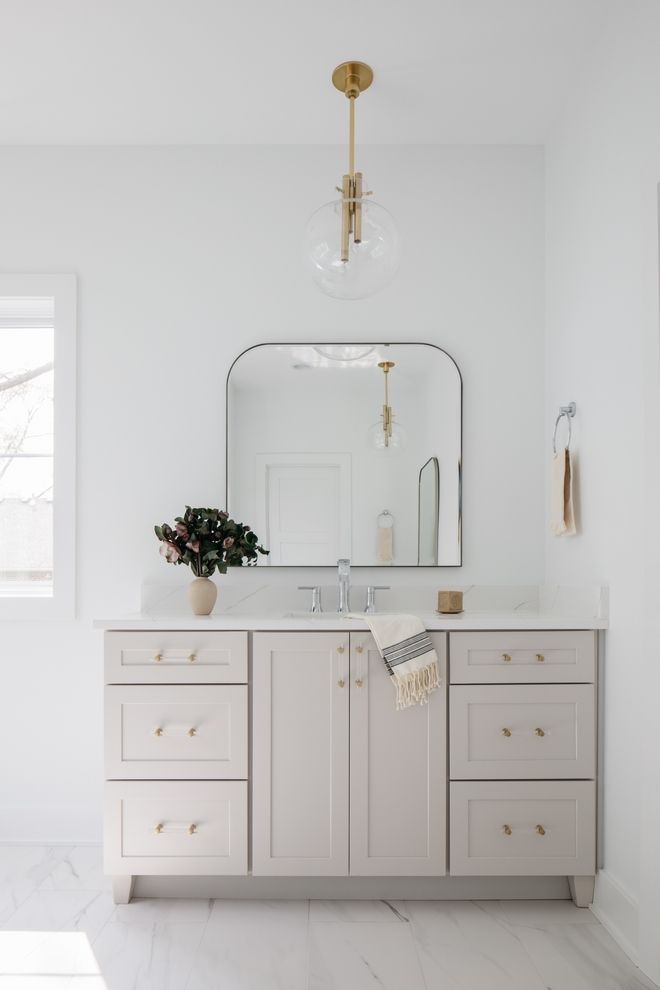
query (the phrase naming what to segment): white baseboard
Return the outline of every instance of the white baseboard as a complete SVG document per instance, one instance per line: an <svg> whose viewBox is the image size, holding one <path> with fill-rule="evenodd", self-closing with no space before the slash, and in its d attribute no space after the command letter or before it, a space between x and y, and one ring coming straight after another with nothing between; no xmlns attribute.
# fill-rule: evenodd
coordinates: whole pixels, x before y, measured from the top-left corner
<svg viewBox="0 0 660 990"><path fill-rule="evenodd" d="M617 882L607 870L600 870L596 877L594 900L591 909L593 913L635 965L639 965L639 906L637 900Z"/></svg>

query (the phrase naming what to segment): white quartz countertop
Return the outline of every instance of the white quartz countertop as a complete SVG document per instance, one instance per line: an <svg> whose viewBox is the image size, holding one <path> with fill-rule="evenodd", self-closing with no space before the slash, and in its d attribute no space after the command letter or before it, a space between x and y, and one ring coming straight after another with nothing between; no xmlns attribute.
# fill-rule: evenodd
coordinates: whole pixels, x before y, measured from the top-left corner
<svg viewBox="0 0 660 990"><path fill-rule="evenodd" d="M362 630L369 628L364 618L349 618L329 612L318 615L303 616L261 615L233 613L198 617L189 614L154 616L131 615L121 618L100 619L95 621L94 627L109 630L244 630L339 631ZM459 616L418 613L419 617L428 631L523 630L594 630L607 628L607 620L599 617L523 611L505 611L463 612Z"/></svg>
<svg viewBox="0 0 660 990"><path fill-rule="evenodd" d="M143 585L141 612L96 619L95 628L111 630L242 630L323 631L363 630L368 628L364 615L365 587L353 587L353 615L349 618L336 612L336 587L323 587L324 611L320 614L305 612L310 592L286 585L268 584L227 584L223 582L214 613L208 617L197 617L192 614L185 595L185 586ZM552 586L468 586L463 588L465 611L457 615L439 614L433 610L438 590L430 585L402 584L379 591L378 610L380 614L413 614L418 616L429 631L458 630L595 630L608 628L608 590L599 586L588 588Z"/></svg>

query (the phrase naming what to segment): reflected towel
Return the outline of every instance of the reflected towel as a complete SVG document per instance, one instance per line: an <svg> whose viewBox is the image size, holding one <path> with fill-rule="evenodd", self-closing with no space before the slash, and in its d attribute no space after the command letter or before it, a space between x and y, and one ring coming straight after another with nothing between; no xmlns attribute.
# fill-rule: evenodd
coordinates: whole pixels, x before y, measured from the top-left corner
<svg viewBox="0 0 660 990"><path fill-rule="evenodd" d="M367 623L395 687L397 709L403 709L413 705L427 703L430 693L438 688L440 682L438 660L429 635L420 619L412 615L377 615L367 614L359 616Z"/></svg>
<svg viewBox="0 0 660 990"><path fill-rule="evenodd" d="M575 535L576 531L573 507L572 480L572 467L570 451L565 448L554 454L552 468L551 512L551 529L554 535Z"/></svg>
<svg viewBox="0 0 660 990"><path fill-rule="evenodd" d="M393 526L389 526L379 526L377 530L377 558L380 563L388 563L393 561Z"/></svg>

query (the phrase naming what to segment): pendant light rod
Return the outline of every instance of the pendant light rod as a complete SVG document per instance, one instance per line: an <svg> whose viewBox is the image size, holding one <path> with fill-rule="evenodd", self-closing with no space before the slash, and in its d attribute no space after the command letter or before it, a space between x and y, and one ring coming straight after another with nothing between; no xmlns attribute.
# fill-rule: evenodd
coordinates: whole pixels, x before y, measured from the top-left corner
<svg viewBox="0 0 660 990"><path fill-rule="evenodd" d="M341 246L340 258L343 263L349 262L350 238L352 234L354 244L360 243L362 238L362 213L363 179L362 172L355 172L355 101L361 93L369 87L373 80L373 71L367 64L359 62L346 62L339 65L333 72L332 79L334 86L346 95L349 101L349 127L348 172L342 177Z"/></svg>
<svg viewBox="0 0 660 990"><path fill-rule="evenodd" d="M382 417L383 421L384 447L389 447L389 441L392 435L392 410L389 401L388 376L391 368L395 367L395 363L390 361L379 362L378 367L382 369L385 377L384 388L384 395L385 401L383 407Z"/></svg>

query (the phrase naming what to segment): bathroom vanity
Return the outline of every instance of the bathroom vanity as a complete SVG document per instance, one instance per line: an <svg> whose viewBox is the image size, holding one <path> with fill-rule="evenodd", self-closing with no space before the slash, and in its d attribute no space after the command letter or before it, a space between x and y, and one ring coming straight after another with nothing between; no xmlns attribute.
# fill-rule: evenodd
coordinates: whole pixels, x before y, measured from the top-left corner
<svg viewBox="0 0 660 990"><path fill-rule="evenodd" d="M596 865L597 709L597 631L605 622L521 612L423 616L439 659L442 683L427 705L396 711L391 683L365 622L330 613L307 617L213 616L206 619L129 619L98 623L105 630L105 871L112 876L116 902L128 902L137 876L143 893L196 892L194 878L206 878L206 896L361 897L559 896L568 877L571 895L580 906L591 902Z"/></svg>

